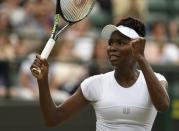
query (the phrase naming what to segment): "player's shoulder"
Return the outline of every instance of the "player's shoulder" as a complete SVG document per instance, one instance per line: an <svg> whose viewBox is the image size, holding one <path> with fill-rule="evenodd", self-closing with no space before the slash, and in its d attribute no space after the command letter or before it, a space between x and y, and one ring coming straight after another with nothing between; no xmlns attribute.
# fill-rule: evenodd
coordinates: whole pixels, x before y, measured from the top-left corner
<svg viewBox="0 0 179 131"><path fill-rule="evenodd" d="M114 71L110 71L110 72L105 73L91 76L85 79L84 82L93 82L98 81L96 82L102 81L109 78L110 77L114 74Z"/></svg>
<svg viewBox="0 0 179 131"><path fill-rule="evenodd" d="M109 77L112 76L113 72L108 72L106 73L97 75L91 76L85 79L81 84L81 89L83 94L87 100L92 101L97 101L101 98L104 87L103 85L106 85L107 80L109 80Z"/></svg>
<svg viewBox="0 0 179 131"><path fill-rule="evenodd" d="M104 79L110 77L114 74L114 71L110 71L110 72L100 74L91 76L86 79L94 79L95 80L100 79Z"/></svg>
<svg viewBox="0 0 179 131"><path fill-rule="evenodd" d="M165 77L162 73L156 72L153 73L155 74L157 78L160 77L164 77L165 79Z"/></svg>

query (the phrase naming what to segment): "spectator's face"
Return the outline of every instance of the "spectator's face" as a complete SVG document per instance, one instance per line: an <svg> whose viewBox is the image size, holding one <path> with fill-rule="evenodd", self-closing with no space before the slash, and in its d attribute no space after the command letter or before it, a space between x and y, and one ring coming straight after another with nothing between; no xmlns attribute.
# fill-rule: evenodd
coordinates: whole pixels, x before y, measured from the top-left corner
<svg viewBox="0 0 179 131"><path fill-rule="evenodd" d="M124 65L128 63L129 63L130 59L132 58L132 54L130 46L129 42L130 44L131 39L125 36L119 32L118 31L114 31L116 32L113 32L108 42L108 47L107 51L109 59L109 60L113 66L118 66L124 64Z"/></svg>
<svg viewBox="0 0 179 131"><path fill-rule="evenodd" d="M160 37L158 38L165 37L166 33L166 32L165 28L164 23L157 23L153 28L153 33L155 37Z"/></svg>
<svg viewBox="0 0 179 131"><path fill-rule="evenodd" d="M5 14L0 13L0 29L7 29L8 28L9 20L8 15L4 13Z"/></svg>
<svg viewBox="0 0 179 131"><path fill-rule="evenodd" d="M172 35L177 36L178 32L178 25L177 21L174 20L170 22L169 25L169 32L172 38Z"/></svg>

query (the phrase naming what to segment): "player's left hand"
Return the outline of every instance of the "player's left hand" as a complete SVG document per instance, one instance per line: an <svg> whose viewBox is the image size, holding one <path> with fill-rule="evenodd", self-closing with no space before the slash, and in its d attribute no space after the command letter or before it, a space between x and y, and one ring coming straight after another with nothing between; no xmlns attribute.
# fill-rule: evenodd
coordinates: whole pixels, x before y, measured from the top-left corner
<svg viewBox="0 0 179 131"><path fill-rule="evenodd" d="M130 43L132 54L136 59L141 58L139 57L144 57L145 42L145 39L141 37L136 39L135 39L130 42Z"/></svg>

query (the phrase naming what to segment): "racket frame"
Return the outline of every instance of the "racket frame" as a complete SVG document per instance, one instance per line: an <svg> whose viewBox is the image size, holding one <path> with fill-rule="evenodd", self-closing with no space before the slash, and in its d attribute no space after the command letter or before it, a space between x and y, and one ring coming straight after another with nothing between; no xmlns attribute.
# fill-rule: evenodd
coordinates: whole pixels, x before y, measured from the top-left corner
<svg viewBox="0 0 179 131"><path fill-rule="evenodd" d="M86 18L89 14L93 8L95 3L95 0L93 2L93 4L92 4L90 9L86 15L85 17L84 15L84 17L80 19L75 21L71 21L65 18L64 13L63 15L62 11L63 13L61 5L61 0L57 0L58 2L58 7L56 8L60 9L58 11L60 12L58 12L65 21L69 23L69 25L71 25L80 21Z"/></svg>
<svg viewBox="0 0 179 131"><path fill-rule="evenodd" d="M84 19L88 16L92 9L95 3L95 0L94 0L93 4L92 4L90 9L88 13L82 18L76 21L70 21L67 19L65 17L62 12L60 1L62 0L57 0L56 7L56 13L54 17L54 23L51 33L51 35L44 48L40 56L43 59L47 59L50 54L50 53L54 46L56 41L61 33L62 33L69 27L73 25L73 24L78 22ZM67 23L62 29L58 29L59 19L60 21L60 15ZM34 74L38 75L42 72L40 71L42 70L33 68L32 71Z"/></svg>

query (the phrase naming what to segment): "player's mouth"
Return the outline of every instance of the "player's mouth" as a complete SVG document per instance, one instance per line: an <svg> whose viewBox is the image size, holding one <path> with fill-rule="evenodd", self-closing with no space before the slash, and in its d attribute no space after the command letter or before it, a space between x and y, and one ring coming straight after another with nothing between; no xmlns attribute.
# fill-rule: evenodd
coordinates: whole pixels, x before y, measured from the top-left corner
<svg viewBox="0 0 179 131"><path fill-rule="evenodd" d="M120 56L118 55L116 55L112 54L114 55L109 55L109 59L111 62L115 62L115 61L119 60Z"/></svg>

